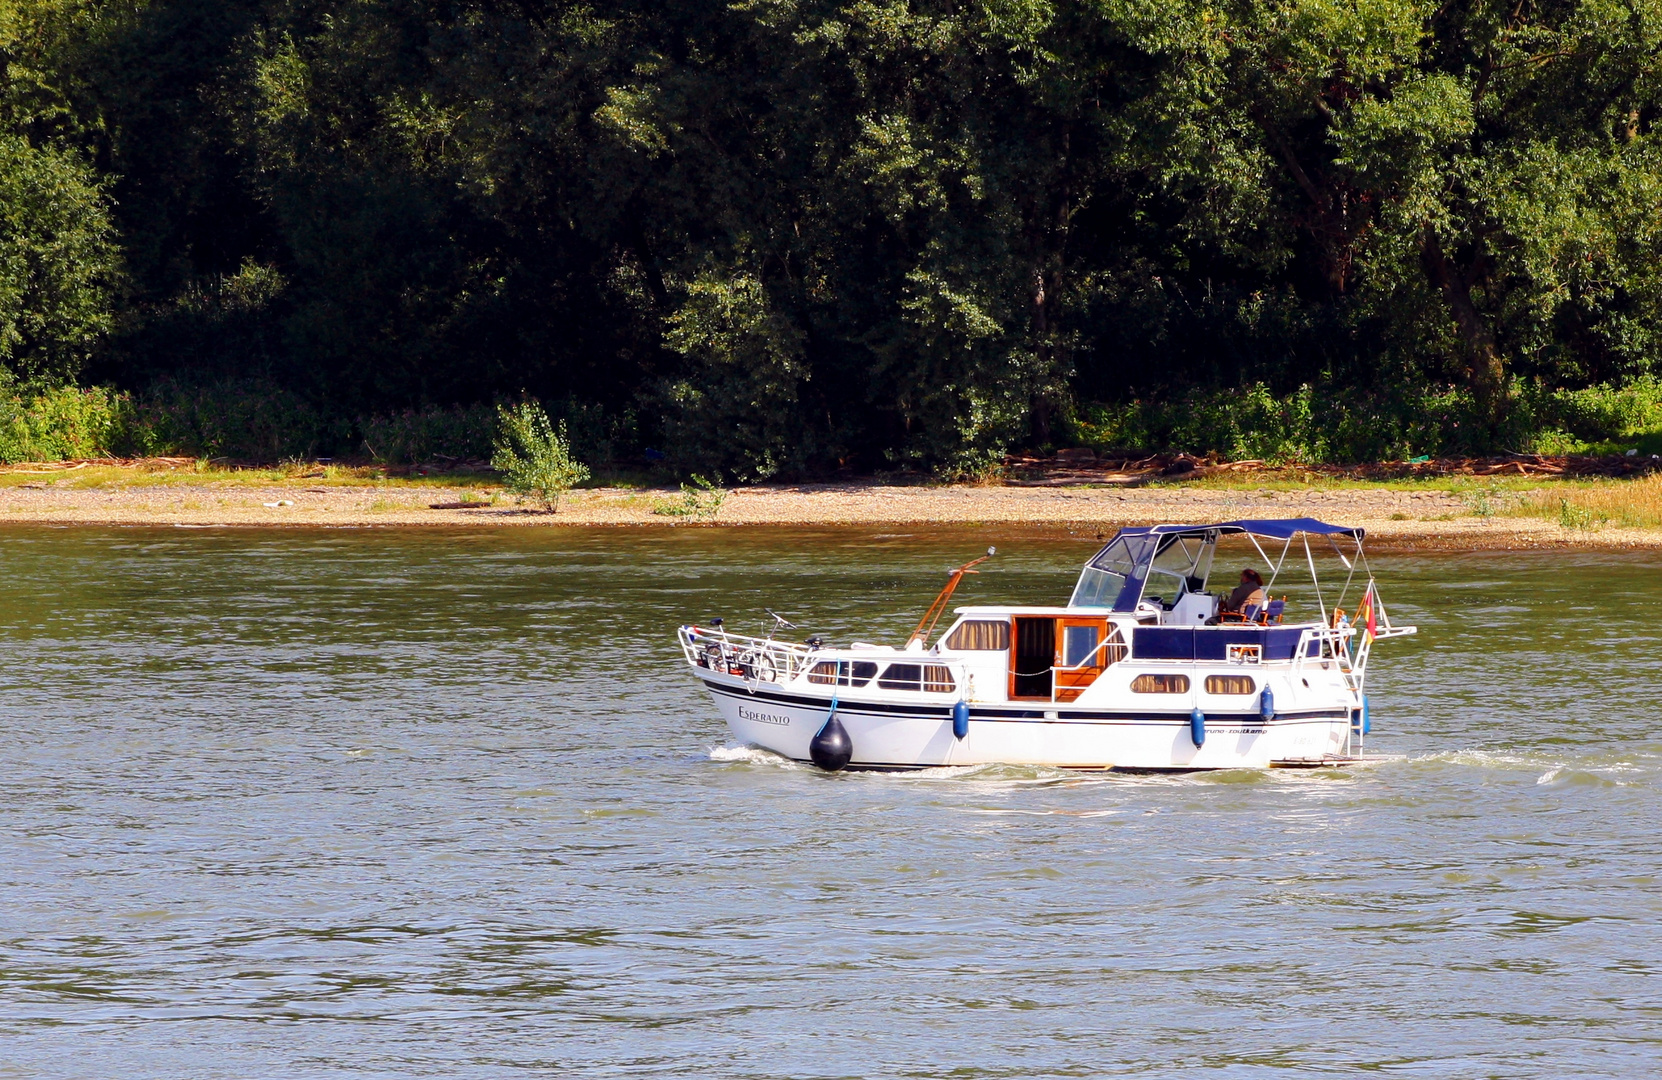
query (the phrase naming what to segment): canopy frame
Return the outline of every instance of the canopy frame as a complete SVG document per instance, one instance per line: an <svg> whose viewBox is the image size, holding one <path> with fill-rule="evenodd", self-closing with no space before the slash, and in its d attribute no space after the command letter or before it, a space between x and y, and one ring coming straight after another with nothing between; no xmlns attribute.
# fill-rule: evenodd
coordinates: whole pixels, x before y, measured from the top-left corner
<svg viewBox="0 0 1662 1080"><path fill-rule="evenodd" d="M1129 567L1122 586L1109 607L1115 612L1134 612L1141 602L1148 582L1152 563L1169 544L1195 538L1212 547L1221 535L1244 534L1271 571L1266 590L1274 584L1285 565L1294 540L1301 538L1324 626L1329 619L1309 539L1313 535L1326 537L1352 574L1345 580L1348 588L1357 567L1339 551L1336 537L1349 536L1356 544L1356 561L1365 565L1362 547L1365 530L1355 527L1333 525L1308 517L1284 519L1246 519L1207 525L1168 524L1124 527L1087 562L1074 593L1075 598L1085 594L1086 578L1107 568L1096 566L1120 540L1135 537L1152 537L1157 542L1144 544L1135 567ZM1259 541L1260 537L1285 541L1279 558L1272 558Z"/></svg>

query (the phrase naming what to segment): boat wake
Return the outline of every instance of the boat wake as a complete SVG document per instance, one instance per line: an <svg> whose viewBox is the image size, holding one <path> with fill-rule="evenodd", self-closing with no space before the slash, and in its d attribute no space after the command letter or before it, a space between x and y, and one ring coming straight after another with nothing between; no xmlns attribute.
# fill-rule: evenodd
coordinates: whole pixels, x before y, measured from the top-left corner
<svg viewBox="0 0 1662 1080"><path fill-rule="evenodd" d="M1373 755L1342 767L1274 771L1245 769L1200 771L1086 770L1027 764L990 763L897 770L852 770L846 775L880 782L931 783L948 782L972 784L986 788L1022 788L1111 784L1117 787L1183 784L1244 784L1323 781L1343 777L1358 768L1402 761L1398 755ZM758 747L741 745L716 745L707 750L709 761L792 771L819 772L816 767Z"/></svg>
<svg viewBox="0 0 1662 1080"><path fill-rule="evenodd" d="M751 746L733 746L724 745L710 747L708 751L709 760L721 763L735 763L777 767L792 770L810 770L815 767L807 763L797 762L771 751Z"/></svg>
<svg viewBox="0 0 1662 1080"><path fill-rule="evenodd" d="M1546 787L1624 787L1650 783L1662 769L1662 762L1652 755L1637 758L1630 753L1612 754L1591 753L1579 760L1565 760L1562 755L1522 750L1455 750L1407 757L1406 762L1416 766L1454 766L1488 771L1536 774L1535 785Z"/></svg>
<svg viewBox="0 0 1662 1080"><path fill-rule="evenodd" d="M1069 783L1103 779L1116 774L1063 769L1044 766L994 764L943 766L898 770L851 770L850 775L882 779L916 781L966 780L1023 785ZM758 747L750 746L721 745L708 748L709 759L713 762L771 767L791 771L820 771L810 763L797 761Z"/></svg>

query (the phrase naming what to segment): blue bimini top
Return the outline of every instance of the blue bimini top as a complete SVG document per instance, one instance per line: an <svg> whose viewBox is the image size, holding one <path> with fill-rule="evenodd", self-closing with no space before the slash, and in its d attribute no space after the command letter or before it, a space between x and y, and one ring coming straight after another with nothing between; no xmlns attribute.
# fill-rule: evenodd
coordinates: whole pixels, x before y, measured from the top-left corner
<svg viewBox="0 0 1662 1080"><path fill-rule="evenodd" d="M1298 534L1350 537L1360 544L1364 529L1334 525L1307 518L1241 520L1207 525L1166 524L1123 528L1085 566L1068 605L1072 607L1109 607L1116 612L1136 611L1151 571L1185 579L1181 588L1192 591L1202 587L1195 578L1203 564L1199 548L1190 549L1190 541L1198 540L1208 548L1223 534L1247 534L1289 541ZM1175 563L1162 569L1155 566L1155 559L1168 552L1181 552Z"/></svg>
<svg viewBox="0 0 1662 1080"><path fill-rule="evenodd" d="M1202 533L1213 531L1221 533L1244 533L1286 540L1300 533L1331 536L1338 535L1360 539L1366 534L1364 529L1325 523L1313 518L1305 518L1243 520L1207 525L1166 524L1151 526L1122 528L1118 533L1125 535L1153 534Z"/></svg>

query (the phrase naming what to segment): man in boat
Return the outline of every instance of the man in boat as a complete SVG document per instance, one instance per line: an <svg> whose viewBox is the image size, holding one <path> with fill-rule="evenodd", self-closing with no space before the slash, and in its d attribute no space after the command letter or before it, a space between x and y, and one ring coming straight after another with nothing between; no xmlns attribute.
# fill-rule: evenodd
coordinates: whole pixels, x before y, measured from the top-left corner
<svg viewBox="0 0 1662 1080"><path fill-rule="evenodd" d="M1241 613L1246 607L1251 606L1262 610L1266 601L1263 581L1256 569L1246 568L1241 571L1240 583L1220 605L1220 612Z"/></svg>

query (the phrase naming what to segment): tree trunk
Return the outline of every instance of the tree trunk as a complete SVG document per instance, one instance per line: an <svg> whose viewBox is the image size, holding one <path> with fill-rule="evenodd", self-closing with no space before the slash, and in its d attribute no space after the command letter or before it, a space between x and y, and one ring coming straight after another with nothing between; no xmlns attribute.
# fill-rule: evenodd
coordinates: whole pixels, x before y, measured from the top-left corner
<svg viewBox="0 0 1662 1080"><path fill-rule="evenodd" d="M1468 384L1481 407L1492 420L1497 418L1503 404L1505 369L1493 333L1473 303L1470 291L1471 283L1447 257L1434 234L1427 230L1421 240L1422 261L1430 282L1442 293L1456 327L1466 347L1466 364ZM1480 253L1473 265L1474 270L1481 266Z"/></svg>
<svg viewBox="0 0 1662 1080"><path fill-rule="evenodd" d="M632 219L626 227L629 241L647 283L648 289L654 304L661 312L669 309L670 299L654 253L637 212L631 208Z"/></svg>
<svg viewBox="0 0 1662 1080"><path fill-rule="evenodd" d="M1031 328L1037 352L1042 360L1048 360L1048 324L1043 273L1036 270L1034 276L1034 291L1032 297L1032 309ZM1031 401L1032 426L1035 443L1039 446L1048 445L1051 438L1049 401L1045 390L1041 390Z"/></svg>

